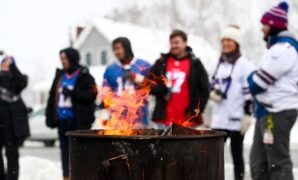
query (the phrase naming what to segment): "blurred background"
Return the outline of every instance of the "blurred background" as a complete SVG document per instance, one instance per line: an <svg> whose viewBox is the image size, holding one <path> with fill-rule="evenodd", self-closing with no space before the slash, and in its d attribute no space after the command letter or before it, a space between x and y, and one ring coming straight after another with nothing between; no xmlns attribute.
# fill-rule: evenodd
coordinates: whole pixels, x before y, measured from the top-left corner
<svg viewBox="0 0 298 180"><path fill-rule="evenodd" d="M175 28L185 30L190 36L190 43L196 53L202 60L209 72L214 68L218 60L220 45L219 37L222 28L230 24L238 24L242 29L245 41L242 45L243 53L257 63L260 59L265 49L265 44L262 40L260 20L261 15L273 5L277 4L279 0L186 0L113 0L109 1L103 0L53 0L49 1L31 0L0 0L1 4L0 19L0 50L14 56L21 71L29 75L30 83L23 96L28 106L33 107L30 123L32 131L31 141L26 143L22 150L21 167L21 180L48 180L60 177L59 151L55 143L57 137L56 132L45 128L43 115L48 93L56 68L60 66L58 50L71 45L79 49L82 57L82 63L89 67L98 84L102 83L102 76L106 65L114 61L110 45L111 41L118 36L126 36L130 38L136 55L147 60L152 63L158 58L160 52L168 51L168 36L170 31ZM290 0L289 24L292 32L298 35L298 0ZM292 145L294 160L298 160L298 140L294 139ZM246 159L247 159L252 136L253 127L246 138ZM232 166L228 151L226 160L227 176L232 175ZM295 166L295 173L298 174L298 162L294 162ZM297 124L293 133L298 132ZM296 139L297 135L292 137Z"/></svg>

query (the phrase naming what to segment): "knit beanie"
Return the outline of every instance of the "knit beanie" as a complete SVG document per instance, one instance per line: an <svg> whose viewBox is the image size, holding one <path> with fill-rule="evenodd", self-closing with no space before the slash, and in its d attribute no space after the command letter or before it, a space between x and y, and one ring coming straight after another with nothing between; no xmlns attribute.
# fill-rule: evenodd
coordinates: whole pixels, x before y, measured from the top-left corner
<svg viewBox="0 0 298 180"><path fill-rule="evenodd" d="M272 8L263 15L261 21L262 24L267 25L283 30L287 29L288 25L288 12L289 6L287 2L288 1L282 0L278 5L278 6Z"/></svg>
<svg viewBox="0 0 298 180"><path fill-rule="evenodd" d="M1 59L1 64L5 62L4 61L8 58L10 58L10 59L13 65L14 63L15 65L15 60L13 56L4 56L2 60Z"/></svg>
<svg viewBox="0 0 298 180"><path fill-rule="evenodd" d="M225 28L222 32L221 36L221 40L226 39L230 39L234 41L239 45L241 45L241 31L239 27L240 26L234 25L229 25L229 26Z"/></svg>

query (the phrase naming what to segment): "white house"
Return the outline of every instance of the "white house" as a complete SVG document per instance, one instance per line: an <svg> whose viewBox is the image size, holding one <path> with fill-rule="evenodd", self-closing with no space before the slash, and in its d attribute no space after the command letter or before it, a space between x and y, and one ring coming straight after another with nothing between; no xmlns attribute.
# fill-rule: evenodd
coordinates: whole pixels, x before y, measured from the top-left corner
<svg viewBox="0 0 298 180"><path fill-rule="evenodd" d="M111 64L115 59L112 52L111 43L115 38L122 36L128 37L131 41L135 56L146 60L152 63L159 57L161 52L167 52L169 48L169 40L168 40L170 32L151 29L127 23L118 22L111 20L100 18L92 21L87 25L74 42L73 46L80 51L82 59L82 64L88 66L92 75L94 76L97 84L101 86L103 79L103 75L106 65ZM199 56L205 65L208 72L210 72L211 68L216 66L218 53L209 45L209 43L202 38L198 36L189 35L189 44L193 49L196 55ZM35 102L34 104L45 104L48 97L48 93L53 79L48 79L36 83L32 86Z"/></svg>
<svg viewBox="0 0 298 180"><path fill-rule="evenodd" d="M168 40L170 32L153 29L135 25L128 23L118 22L111 20L102 18L98 18L90 22L74 42L74 47L80 50L82 58L82 62L84 65L91 66L106 65L112 63L115 59L112 52L111 43L115 38L122 36L128 37L130 40L136 57L142 58L152 63L159 57L161 52L167 52L169 48L169 40ZM193 49L196 55L200 57L208 70L217 63L218 53L210 46L208 42L199 36L189 35L189 44Z"/></svg>

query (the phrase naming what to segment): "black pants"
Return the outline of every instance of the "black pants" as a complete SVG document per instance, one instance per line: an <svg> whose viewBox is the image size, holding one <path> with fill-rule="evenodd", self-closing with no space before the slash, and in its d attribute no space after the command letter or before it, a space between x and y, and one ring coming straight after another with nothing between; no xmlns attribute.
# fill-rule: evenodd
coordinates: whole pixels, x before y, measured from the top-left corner
<svg viewBox="0 0 298 180"><path fill-rule="evenodd" d="M251 172L253 180L292 180L294 179L292 170L293 166L291 159L290 150L290 134L291 130L294 125L297 118L297 110L289 110L272 114L273 126L272 132L274 138L274 142L272 145L264 144L263 141L264 133L268 126L267 119L268 121L268 116L265 116L257 120L255 128L254 139L251 151L250 158L250 164Z"/></svg>
<svg viewBox="0 0 298 180"><path fill-rule="evenodd" d="M234 168L234 176L235 180L243 180L244 178L245 167L243 155L243 146L244 136L238 131L222 130L218 130L227 133L227 135L225 138L225 142L229 137L231 141L231 151L233 160Z"/></svg>
<svg viewBox="0 0 298 180"><path fill-rule="evenodd" d="M0 154L1 152L0 161L0 180L16 180L18 179L19 171L19 150L18 152L19 145L18 141L14 136L12 124L11 113L10 115L9 107L2 103L0 105ZM7 161L7 171L5 171L4 166L3 153L2 155L3 149L5 149L5 153Z"/></svg>
<svg viewBox="0 0 298 180"><path fill-rule="evenodd" d="M75 120L71 119L72 120L60 120L58 124L58 129L60 145L61 153L62 164L63 174L64 177L69 177L69 140L67 136L65 135L67 131L69 131L76 130L77 128L77 124L76 126Z"/></svg>

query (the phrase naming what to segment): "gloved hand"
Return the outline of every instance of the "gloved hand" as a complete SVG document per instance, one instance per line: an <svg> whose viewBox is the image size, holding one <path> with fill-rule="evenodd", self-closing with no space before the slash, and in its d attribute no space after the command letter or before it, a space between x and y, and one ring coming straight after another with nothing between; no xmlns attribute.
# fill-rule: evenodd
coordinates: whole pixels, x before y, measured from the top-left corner
<svg viewBox="0 0 298 180"><path fill-rule="evenodd" d="M240 129L240 133L243 135L245 134L250 127L252 122L252 117L249 115L244 115L244 116L241 121Z"/></svg>
<svg viewBox="0 0 298 180"><path fill-rule="evenodd" d="M145 78L143 75L135 73L131 73L131 74L133 81L137 84L141 84Z"/></svg>
<svg viewBox="0 0 298 180"><path fill-rule="evenodd" d="M223 100L223 96L216 90L214 89L215 90L211 90L210 95L210 99L216 102L221 102Z"/></svg>
<svg viewBox="0 0 298 180"><path fill-rule="evenodd" d="M123 77L124 80L133 80L131 69L131 66L129 65L125 65L123 68L124 72Z"/></svg>
<svg viewBox="0 0 298 180"><path fill-rule="evenodd" d="M133 73L131 70L131 69L130 65L126 65L122 68L124 68L124 72L123 77L124 80L130 80L135 83L138 84L142 83L145 77L142 75L137 73Z"/></svg>
<svg viewBox="0 0 298 180"><path fill-rule="evenodd" d="M65 97L68 97L73 95L73 90L71 90L67 87L63 87L63 91L62 92Z"/></svg>
<svg viewBox="0 0 298 180"><path fill-rule="evenodd" d="M252 114L253 108L253 101L251 100L247 100L246 102L245 100L244 110L245 114L250 115Z"/></svg>

